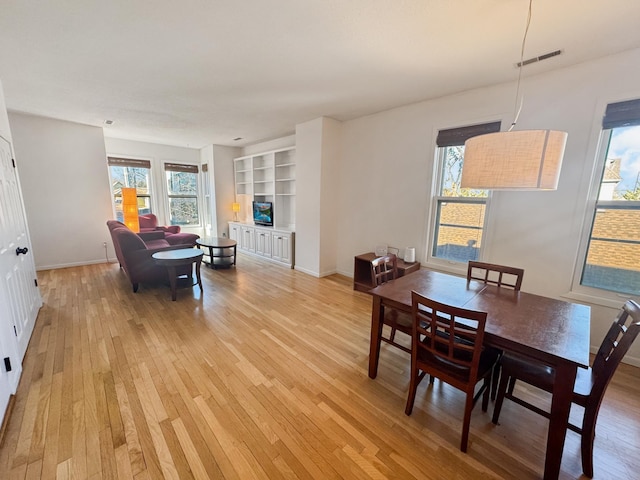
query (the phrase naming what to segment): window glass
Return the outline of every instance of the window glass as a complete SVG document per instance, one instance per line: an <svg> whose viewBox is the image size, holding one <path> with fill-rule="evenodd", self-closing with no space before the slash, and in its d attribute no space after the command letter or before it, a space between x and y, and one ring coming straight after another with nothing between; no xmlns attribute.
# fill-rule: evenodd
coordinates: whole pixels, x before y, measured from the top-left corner
<svg viewBox="0 0 640 480"><path fill-rule="evenodd" d="M198 200L198 175L197 170L195 172L179 171L166 171L167 186L169 207L170 216L169 220L171 225L199 225Z"/></svg>
<svg viewBox="0 0 640 480"><path fill-rule="evenodd" d="M581 285L619 292L625 294L640 295L640 126L625 126L604 131L605 146L603 150L605 159L600 181L599 191L590 234L588 247L581 278Z"/></svg>
<svg viewBox="0 0 640 480"><path fill-rule="evenodd" d="M116 219L123 222L122 203L122 188L136 188L139 214L143 214L152 213L151 206L150 169L141 167L123 166L109 165L113 197L116 214Z"/></svg>
<svg viewBox="0 0 640 480"><path fill-rule="evenodd" d="M479 259L483 236L486 206L488 191L460 188L462 169L464 158L464 145L439 147L439 186L436 198L435 221L433 247L431 253L433 257L458 262L465 262Z"/></svg>

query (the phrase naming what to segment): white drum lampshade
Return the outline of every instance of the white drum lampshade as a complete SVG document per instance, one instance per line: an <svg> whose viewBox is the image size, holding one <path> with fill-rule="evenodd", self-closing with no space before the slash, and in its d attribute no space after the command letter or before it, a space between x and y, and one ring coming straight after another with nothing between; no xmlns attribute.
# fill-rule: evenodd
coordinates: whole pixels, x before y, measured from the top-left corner
<svg viewBox="0 0 640 480"><path fill-rule="evenodd" d="M465 148L461 184L461 188L520 190L553 190L557 188L567 137L567 132L548 130L527 130L523 131L500 132L481 135L470 138L465 142Z"/></svg>

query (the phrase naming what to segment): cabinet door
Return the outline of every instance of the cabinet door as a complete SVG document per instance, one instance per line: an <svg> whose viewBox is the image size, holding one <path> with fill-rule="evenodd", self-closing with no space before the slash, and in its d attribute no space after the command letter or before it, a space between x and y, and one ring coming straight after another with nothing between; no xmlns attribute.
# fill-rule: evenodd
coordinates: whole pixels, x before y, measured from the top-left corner
<svg viewBox="0 0 640 480"><path fill-rule="evenodd" d="M272 257L272 237L271 232L263 230L256 229L255 231L256 253L268 257Z"/></svg>
<svg viewBox="0 0 640 480"><path fill-rule="evenodd" d="M234 224L230 224L229 231L229 235L230 239L234 240L239 243L241 242L241 229L239 225Z"/></svg>
<svg viewBox="0 0 640 480"><path fill-rule="evenodd" d="M255 252L255 229L251 227L241 227L241 236L240 247L245 250L252 252Z"/></svg>
<svg viewBox="0 0 640 480"><path fill-rule="evenodd" d="M292 262L292 252L291 235L286 233L278 232L274 232L273 237L273 247L272 258L276 260L280 261L284 263L291 264Z"/></svg>

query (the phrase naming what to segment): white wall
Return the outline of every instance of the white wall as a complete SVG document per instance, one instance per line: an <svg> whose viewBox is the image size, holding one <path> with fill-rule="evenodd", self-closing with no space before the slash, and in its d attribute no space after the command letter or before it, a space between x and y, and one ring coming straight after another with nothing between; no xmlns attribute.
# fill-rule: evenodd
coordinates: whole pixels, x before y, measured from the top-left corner
<svg viewBox="0 0 640 480"><path fill-rule="evenodd" d="M201 161L208 164L210 175L212 198L212 230L210 235L220 237L229 234L228 222L233 221L234 217L232 209L232 204L235 200L235 196L233 158L241 156L241 149L234 147L228 147L216 145L210 145L201 149Z"/></svg>
<svg viewBox="0 0 640 480"><path fill-rule="evenodd" d="M484 261L521 266L526 271L522 290L552 297L561 297L570 291L586 209L603 112L607 103L640 97L640 49L522 80L524 106L516 129L548 128L568 131L568 141L558 190L551 192L495 192L491 200ZM339 245L337 252L339 272L352 276L354 255L373 250L376 245L415 246L418 259L424 263L429 235L429 200L432 194L433 165L436 133L440 129L502 119L504 130L511 123L515 89L514 84L505 84L402 107L343 123L341 152L342 208L338 219ZM592 311L592 345L599 344L616 313L614 308L596 307ZM640 365L640 343L632 349L630 356ZM378 188L386 182L391 188Z"/></svg>
<svg viewBox="0 0 640 480"><path fill-rule="evenodd" d="M320 276L320 254L321 220L320 211L322 168L322 150L323 118L296 125L296 208L295 269L316 276Z"/></svg>
<svg viewBox="0 0 640 480"><path fill-rule="evenodd" d="M36 268L46 269L102 262L106 261L104 242L111 248L111 239L105 223L111 216L111 206L103 134L101 128L46 118L9 112L9 120L14 141L14 148L19 166L21 183Z"/></svg>

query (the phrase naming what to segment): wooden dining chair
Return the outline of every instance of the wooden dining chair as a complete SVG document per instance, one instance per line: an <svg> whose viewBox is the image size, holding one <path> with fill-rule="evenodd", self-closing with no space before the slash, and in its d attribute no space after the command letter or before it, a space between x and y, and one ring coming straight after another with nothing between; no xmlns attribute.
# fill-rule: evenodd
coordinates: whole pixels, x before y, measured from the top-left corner
<svg viewBox="0 0 640 480"><path fill-rule="evenodd" d="M520 291L524 274L524 270L520 268L482 262L474 261L468 261L467 281L476 280L480 281L486 284L491 284L500 287L504 287L511 288L515 291ZM494 369L492 378L491 391L491 399L495 400L500 375L501 363L499 358ZM501 350L495 349L500 358L503 352Z"/></svg>
<svg viewBox="0 0 640 480"><path fill-rule="evenodd" d="M482 396L482 410L486 411L488 406L490 381L492 369L497 359L496 355L482 348L487 313L459 308L434 301L412 291L412 332L411 377L405 413L411 415L418 385L427 374L443 381L464 392L466 395L460 451L467 452L471 412L478 399ZM482 385L476 394L476 386L482 379Z"/></svg>
<svg viewBox="0 0 640 480"><path fill-rule="evenodd" d="M589 478L593 477L593 448L598 412L607 387L615 371L640 331L640 305L630 299L623 306L604 339L595 357L592 367L588 369L578 368L576 380L574 385L572 402L584 407L582 426L569 423L568 428L581 435L581 451L583 472ZM499 387L492 422L497 425L504 398L509 399L547 418L550 416L548 412L514 395L515 382L519 380L545 391L552 392L554 379L553 368L510 354L502 358L502 376Z"/></svg>
<svg viewBox="0 0 640 480"><path fill-rule="evenodd" d="M408 353L412 352L410 348L400 343L396 342L395 335L398 330L411 337L412 318L410 314L386 307L383 323L390 327L390 333L388 337L382 335L381 340L398 348ZM378 257L371 261L371 276L376 286L381 285L398 277L397 264L397 258L395 254L388 254L384 256Z"/></svg>

